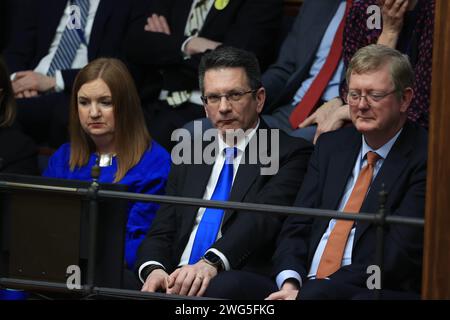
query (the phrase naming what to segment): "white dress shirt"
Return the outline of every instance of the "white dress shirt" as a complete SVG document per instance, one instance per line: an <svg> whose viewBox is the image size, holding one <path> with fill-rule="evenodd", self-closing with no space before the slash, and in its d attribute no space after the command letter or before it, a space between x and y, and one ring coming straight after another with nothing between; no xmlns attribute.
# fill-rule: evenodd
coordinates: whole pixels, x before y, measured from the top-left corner
<svg viewBox="0 0 450 320"><path fill-rule="evenodd" d="M220 175L225 159L225 154L224 149L232 146L228 146L223 140L221 135L218 136L219 151L213 166L213 168L202 199L210 199L214 191ZM193 245L198 228L200 222L206 209L207 208L201 207L198 211L189 239L180 259L178 266L183 266L188 264ZM259 126L259 120L257 126L250 130L244 139L239 140L236 146L233 146L237 148L237 154L233 161L233 184L240 163L244 154L249 141L251 140ZM206 251L211 251L220 257L224 265L225 270L231 270L231 267L228 260L225 255L216 249L212 248ZM141 281L145 283L145 279L142 279L141 272L147 265L157 264L164 267L160 262L154 261L148 261L140 266L138 273ZM221 227L219 230L216 240L221 238Z"/></svg>
<svg viewBox="0 0 450 320"><path fill-rule="evenodd" d="M54 56L61 40L62 34L66 27L70 17L71 12L70 8L71 4L68 0L64 11L47 55L42 58L34 70L35 72L46 75L49 69ZM93 25L95 16L100 2L100 0L90 0L90 5L84 31L85 42L88 44L89 42ZM72 69L78 69L82 68L88 64L88 49L86 43L81 43L77 51L71 66ZM57 70L55 73L56 86L54 91L59 92L64 91L65 85L61 71ZM15 77L15 73L11 77L12 81Z"/></svg>
<svg viewBox="0 0 450 320"><path fill-rule="evenodd" d="M187 44L192 38L197 36L201 29L199 30L198 30L197 34L189 36L182 44L181 49L181 51L184 57L184 59L188 59L191 57L185 52L185 48ZM195 5L197 4L197 1L195 0L192 3L189 15L188 14L188 19L186 22L185 30L184 34L187 35L189 35L188 23ZM208 11L208 15L214 3L214 0L209 0L207 4Z"/></svg>
<svg viewBox="0 0 450 320"><path fill-rule="evenodd" d="M401 132L402 128L398 133L379 149L375 150L368 146L363 136L362 139L362 146L354 166L352 173L347 182L344 193L339 204L338 211L342 211L346 204L356 183L358 177L361 170L367 163L366 155L370 151L377 153L381 158L376 162L372 179L372 182L374 180L391 149ZM337 219L331 219L327 229L323 235L316 249L308 275L308 279L314 279L316 275L318 267L326 245L332 231L336 223ZM351 264L353 246L355 231L355 227L353 227L350 233L345 247L341 266L345 266ZM276 280L279 289L287 279L296 279L302 287L302 280L299 274L293 270L284 270L277 275ZM370 188L369 186L368 193Z"/></svg>
<svg viewBox="0 0 450 320"><path fill-rule="evenodd" d="M344 16L346 5L346 0L342 0L334 16L330 22L322 39L318 49L313 63L310 69L308 78L304 80L294 96L291 103L294 107L301 101L325 63L329 53L336 33L340 23ZM341 58L337 67L332 77L328 83L321 98L325 101L328 101L339 96L339 86L341 81L341 77L344 67L343 59Z"/></svg>
<svg viewBox="0 0 450 320"><path fill-rule="evenodd" d="M192 91L188 101L194 104L201 106L203 106L203 103L201 99L201 93L199 90L196 90ZM191 57L191 56L186 53L185 49L187 44L192 38L197 36L198 34L190 36L182 43L181 50L184 60L192 58ZM162 101L166 100L168 94L168 90L161 90L159 97L159 100L163 100ZM209 0L207 6L208 4L208 15L214 3L214 0ZM188 16L188 20L190 18L192 10L194 9L194 5L198 2L197 1L193 1L191 7L190 12ZM188 21L186 21L185 32L186 35L188 31L187 26L188 28Z"/></svg>

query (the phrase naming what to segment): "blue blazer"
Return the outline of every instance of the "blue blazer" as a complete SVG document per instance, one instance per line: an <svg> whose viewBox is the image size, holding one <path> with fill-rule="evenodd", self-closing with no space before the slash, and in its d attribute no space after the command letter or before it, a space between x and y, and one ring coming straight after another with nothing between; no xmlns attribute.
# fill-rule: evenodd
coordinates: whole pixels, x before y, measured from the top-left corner
<svg viewBox="0 0 450 320"><path fill-rule="evenodd" d="M139 162L132 168L125 175L118 183L123 184L128 186L127 192L131 192L149 194L163 194L170 168L170 156L164 148L154 141L152 141L151 147L143 154ZM136 258L136 252L138 247L144 238L153 220L159 204L148 202L130 202L128 217L126 228L125 253L125 257L128 268L132 269ZM52 156L49 161L48 166L43 175L49 177L73 180L91 181L91 169L96 162L97 156L91 153L88 163L81 167L77 167L72 171L69 166L70 154L70 144L67 143L61 146ZM109 167L102 167L99 182L104 183L113 183L117 169L117 161L114 157L112 163Z"/></svg>
<svg viewBox="0 0 450 320"><path fill-rule="evenodd" d="M361 209L365 213L377 213L379 209L379 194L381 190L387 191L386 212L390 215L419 218L423 218L425 207L426 170L427 160L427 136L426 131L413 124L407 122L373 182ZM362 144L361 135L353 126L321 135L312 156L303 185L297 196L295 206L302 207L336 210L343 195L345 187ZM418 292L420 288L423 244L423 229L391 224L386 229L383 273L384 272L383 288L397 290ZM276 273L288 269L297 271L305 281L315 251L331 219L310 219L291 217L286 220L280 235L280 244L275 255ZM376 227L372 224L365 222L357 222L351 264L340 269L330 277L340 281L365 287L368 276L366 272L368 265L375 265Z"/></svg>

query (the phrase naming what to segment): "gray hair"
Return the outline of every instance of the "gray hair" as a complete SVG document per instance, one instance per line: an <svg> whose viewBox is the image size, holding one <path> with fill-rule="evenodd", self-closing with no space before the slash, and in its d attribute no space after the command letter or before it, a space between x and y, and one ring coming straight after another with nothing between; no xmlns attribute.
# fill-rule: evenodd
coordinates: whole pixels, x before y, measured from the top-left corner
<svg viewBox="0 0 450 320"><path fill-rule="evenodd" d="M352 58L346 72L346 79L347 85L349 84L351 73L361 74L378 70L386 65L389 65L391 79L395 89L397 92L397 96L399 99L405 89L413 86L414 77L414 73L408 57L396 50L383 45L372 44L358 50Z"/></svg>

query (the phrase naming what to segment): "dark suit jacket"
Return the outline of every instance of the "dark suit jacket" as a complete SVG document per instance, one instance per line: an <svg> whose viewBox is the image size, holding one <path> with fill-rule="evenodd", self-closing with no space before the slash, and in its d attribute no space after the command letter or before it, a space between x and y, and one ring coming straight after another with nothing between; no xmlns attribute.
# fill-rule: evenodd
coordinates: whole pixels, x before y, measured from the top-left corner
<svg viewBox="0 0 450 320"><path fill-rule="evenodd" d="M310 154L312 150L312 145L303 139L288 137L280 131L279 152L279 172L274 176L260 175L261 164L248 164L248 148L246 149L247 163L240 165L234 181L229 201L291 205L302 181ZM277 216L232 210L226 210L221 230L223 236L218 240L212 246L224 254L228 259L232 269L243 269L266 273L271 266L268 266L273 250L274 240L281 225L281 219ZM138 252L137 267L150 260L158 261L163 264L169 273L176 268L187 243L194 224L198 208L192 207L169 205L162 205L158 212L147 237L143 242ZM214 165L182 165L172 165L166 190L166 194L187 197L202 198ZM257 132L258 136L261 129L268 129L262 121Z"/></svg>
<svg viewBox="0 0 450 320"><path fill-rule="evenodd" d="M272 113L276 108L284 105L290 102L303 81L308 78L310 69L314 61L316 54L327 28L340 4L341 0L305 0L303 3L292 28L282 45L277 61L263 74L262 81L267 93L267 97L264 110L264 113Z"/></svg>
<svg viewBox="0 0 450 320"><path fill-rule="evenodd" d="M419 218L424 218L427 152L427 135L424 130L411 123L407 123L388 155L373 182L360 211L366 213L376 213L379 209L379 192L383 190L387 191L386 212L390 215ZM362 144L361 135L352 126L320 136L314 152L302 187L296 199L295 206L336 210L343 195L344 190ZM423 232L420 228L389 224L386 230L383 273L384 277L383 288L410 291L418 291L420 286L423 242ZM318 244L329 223L330 219L314 219L311 225L311 219L288 217L279 238L280 243L274 258L276 262L276 273L288 269L297 271L305 279ZM358 222L356 226L351 265L343 267L331 276L334 279L366 288L367 272L367 266L376 264L375 256L376 230L374 225L364 222Z"/></svg>
<svg viewBox="0 0 450 320"><path fill-rule="evenodd" d="M11 72L34 69L40 61L48 52L67 2L62 0L43 0L39 1L29 0L21 0L16 6L20 9L21 15L14 17L13 21L20 21L20 23L14 23L13 31L10 42L4 53L5 60ZM135 0L128 1L116 0L101 0L94 21L88 47L88 62L100 57L121 57L123 41L131 16L131 11ZM79 70L63 70L62 74L64 79L66 92L70 92L76 75Z"/></svg>
<svg viewBox="0 0 450 320"><path fill-rule="evenodd" d="M11 23L9 17L10 19L10 0L2 0L4 1L0 1L0 53L2 52L6 45L9 36L9 32Z"/></svg>
<svg viewBox="0 0 450 320"><path fill-rule="evenodd" d="M181 45L187 38L184 34L187 19L191 9L192 1L184 0L147 0L141 10L140 14L136 14L136 19L131 25L126 44L129 60L137 64L146 65L148 69L153 68L163 70L163 88L170 90L192 90L198 88L198 66L202 54L197 54L186 60L182 58ZM280 27L282 12L282 0L233 0L222 10L218 10L213 6L210 10L199 36L254 52L263 67L271 63L277 50L272 46ZM166 17L171 31L171 35L143 31L147 18L152 12Z"/></svg>
<svg viewBox="0 0 450 320"><path fill-rule="evenodd" d="M6 128L0 128L0 173L9 173L20 174L35 175L39 174L37 159L37 148L31 139L16 129L11 127Z"/></svg>

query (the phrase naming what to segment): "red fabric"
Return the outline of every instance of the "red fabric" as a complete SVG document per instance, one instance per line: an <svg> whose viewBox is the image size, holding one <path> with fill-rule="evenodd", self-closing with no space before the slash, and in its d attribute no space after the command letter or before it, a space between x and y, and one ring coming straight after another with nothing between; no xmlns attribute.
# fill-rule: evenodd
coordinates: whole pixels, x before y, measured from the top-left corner
<svg viewBox="0 0 450 320"><path fill-rule="evenodd" d="M322 95L337 67L343 52L343 36L346 18L354 0L347 0L345 13L339 25L332 43L330 51L326 60L322 68L312 83L310 87L302 99L296 106L289 119L291 126L294 129L298 128L299 124L305 120L313 111L314 108Z"/></svg>

